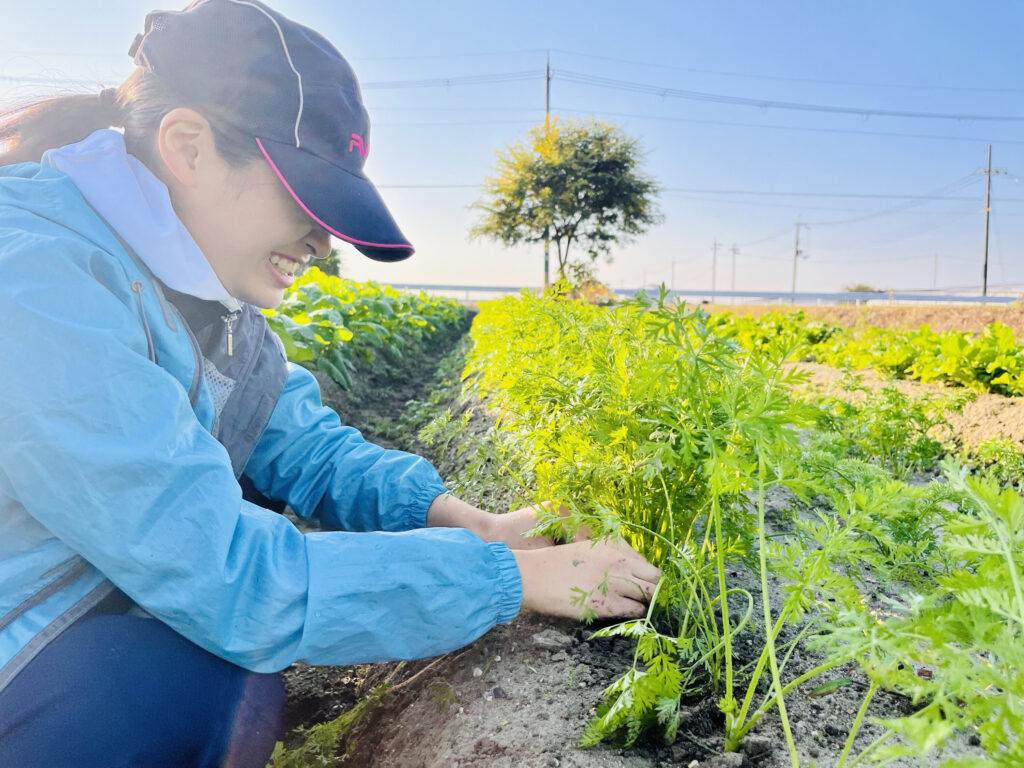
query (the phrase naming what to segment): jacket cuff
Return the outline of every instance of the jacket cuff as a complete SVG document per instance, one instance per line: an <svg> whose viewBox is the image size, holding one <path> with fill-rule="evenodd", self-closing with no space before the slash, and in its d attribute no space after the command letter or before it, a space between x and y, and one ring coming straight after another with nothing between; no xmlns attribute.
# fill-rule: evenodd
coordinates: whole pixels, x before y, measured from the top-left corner
<svg viewBox="0 0 1024 768"><path fill-rule="evenodd" d="M522 580L515 557L509 547L505 543L495 542L486 545L497 562L498 570L498 585L496 609L497 613L496 623L508 623L517 616L520 610L522 601Z"/></svg>
<svg viewBox="0 0 1024 768"><path fill-rule="evenodd" d="M404 530L413 530L427 527L427 515L430 507L434 500L440 496L449 492L447 488L439 481L430 481L422 488L411 494L404 511Z"/></svg>

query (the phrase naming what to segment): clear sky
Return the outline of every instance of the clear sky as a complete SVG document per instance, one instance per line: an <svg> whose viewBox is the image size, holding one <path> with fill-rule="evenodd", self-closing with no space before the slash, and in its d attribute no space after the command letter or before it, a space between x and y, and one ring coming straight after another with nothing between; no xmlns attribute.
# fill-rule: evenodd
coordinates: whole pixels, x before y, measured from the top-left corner
<svg viewBox="0 0 1024 768"><path fill-rule="evenodd" d="M993 146L989 281L991 293L1024 290L1024 88L1021 45L1024 34L1024 3L1014 0L975 3L940 0L633 2L550 0L427 2L277 0L275 8L327 35L350 60L359 75L372 122L368 169L418 253L404 264L378 265L345 248L345 270L351 277L392 282L537 285L542 275L540 247L507 248L466 238L481 182L493 166L495 153L543 120L545 54L551 51L551 114L569 118L591 115L618 124L646 149L645 169L664 188L659 199L665 221L631 244L618 247L598 274L616 288L674 280L677 289L711 287L714 241L719 243L715 281L719 289L731 288L734 244L737 289L790 290L796 221L802 221L797 290L839 290L854 282L892 290L981 286L986 148ZM79 91L114 85L130 72L129 46L153 0L5 0L0 31L0 104L70 88Z"/></svg>

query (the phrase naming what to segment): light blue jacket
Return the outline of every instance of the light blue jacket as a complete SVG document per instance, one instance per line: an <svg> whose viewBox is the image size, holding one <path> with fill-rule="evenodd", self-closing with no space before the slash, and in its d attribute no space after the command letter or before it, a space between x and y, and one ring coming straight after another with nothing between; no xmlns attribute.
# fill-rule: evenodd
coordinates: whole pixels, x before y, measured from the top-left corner
<svg viewBox="0 0 1024 768"><path fill-rule="evenodd" d="M0 689L48 642L117 587L144 609L202 647L248 669L273 672L299 659L318 665L432 656L463 646L519 612L522 585L511 550L461 529L424 528L427 507L445 489L433 468L421 458L371 445L321 404L316 382L307 370L290 365L284 390L245 470L258 489L336 531L302 534L284 517L242 500L226 450L210 433L216 413L205 380L194 408L187 394L197 372L191 344L171 308L64 173L32 163L0 168L0 443Z"/></svg>

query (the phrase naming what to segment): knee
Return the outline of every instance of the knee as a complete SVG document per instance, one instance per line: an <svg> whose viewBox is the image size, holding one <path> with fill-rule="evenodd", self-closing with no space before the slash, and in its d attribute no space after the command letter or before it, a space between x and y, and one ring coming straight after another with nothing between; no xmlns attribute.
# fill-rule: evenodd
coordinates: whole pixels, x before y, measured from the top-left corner
<svg viewBox="0 0 1024 768"><path fill-rule="evenodd" d="M232 768L254 766L261 768L265 765L279 737L286 698L286 692L283 678L279 673L269 674L247 673L243 683L242 692L230 732L227 758L223 765Z"/></svg>

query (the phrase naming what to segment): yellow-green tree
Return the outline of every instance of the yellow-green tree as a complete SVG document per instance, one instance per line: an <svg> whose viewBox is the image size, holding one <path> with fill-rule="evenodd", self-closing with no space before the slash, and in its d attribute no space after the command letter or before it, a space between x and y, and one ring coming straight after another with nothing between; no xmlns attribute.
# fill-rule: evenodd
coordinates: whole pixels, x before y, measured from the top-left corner
<svg viewBox="0 0 1024 768"><path fill-rule="evenodd" d="M592 119L561 122L555 118L531 130L527 139L513 144L498 152L495 173L483 182L483 197L471 206L483 214L470 231L471 238L489 238L510 246L526 243L551 243L557 256L559 278L588 276L598 255L610 256L611 245L630 240L661 219L654 199L658 191L657 183L639 169L642 153L639 142L608 123Z"/></svg>

